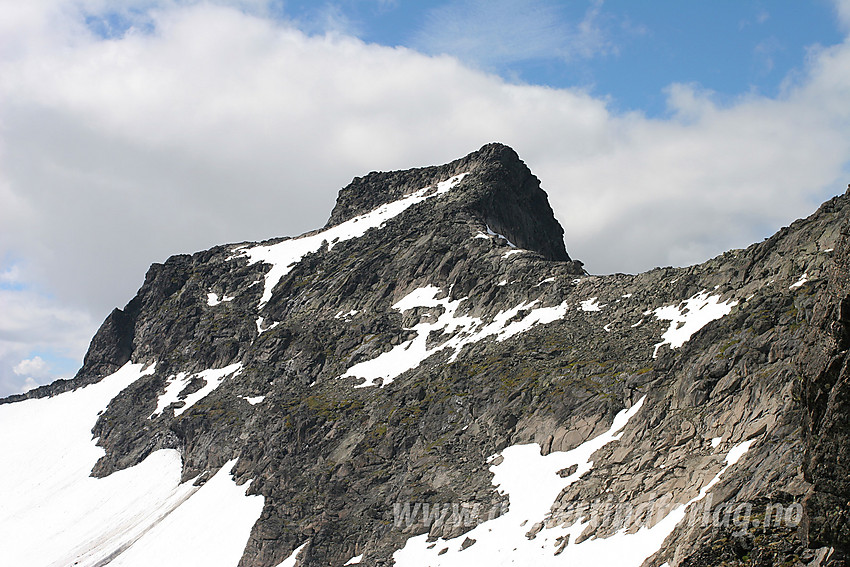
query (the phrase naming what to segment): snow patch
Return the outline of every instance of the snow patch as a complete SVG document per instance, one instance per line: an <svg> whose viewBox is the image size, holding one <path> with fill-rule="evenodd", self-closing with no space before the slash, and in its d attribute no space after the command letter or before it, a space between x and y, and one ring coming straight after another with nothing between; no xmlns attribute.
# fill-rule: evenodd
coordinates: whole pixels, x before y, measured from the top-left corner
<svg viewBox="0 0 850 567"><path fill-rule="evenodd" d="M207 294L208 297L207 302L208 306L214 306L218 305L223 302L227 302L232 301L235 297L225 295L220 298L216 293L211 292Z"/></svg>
<svg viewBox="0 0 850 567"><path fill-rule="evenodd" d="M663 340L655 345L653 358L657 357L658 349L665 344L669 344L671 348L680 348L691 336L713 320L719 319L730 313L732 308L737 305L737 301L720 302L720 295L709 296L707 291L703 290L690 298L677 305L664 306L656 309L653 312L658 320L671 320L669 327L662 336Z"/></svg>
<svg viewBox="0 0 850 567"><path fill-rule="evenodd" d="M527 250L521 249L513 249L506 252L502 255L503 258L507 258L513 255L520 254L528 252Z"/></svg>
<svg viewBox="0 0 850 567"><path fill-rule="evenodd" d="M344 565L345 566L358 564L362 561L363 557L363 554L353 557L347 561Z"/></svg>
<svg viewBox="0 0 850 567"><path fill-rule="evenodd" d="M555 281L555 277L551 277L543 280L534 286L537 287L538 287L546 283L550 283Z"/></svg>
<svg viewBox="0 0 850 567"><path fill-rule="evenodd" d="M277 567L295 567L298 557L302 551L306 546L308 542L306 542L294 550L287 559L280 563Z"/></svg>
<svg viewBox="0 0 850 567"><path fill-rule="evenodd" d="M240 257L247 257L250 264L261 262L272 265L271 269L265 274L264 291L258 307L262 308L271 298L274 287L305 255L318 251L325 243L330 251L338 243L363 236L370 228L382 228L386 222L402 213L410 207L433 197L446 194L468 174L462 173L436 185L424 188L399 200L385 204L369 212L327 229L311 235L288 239L276 244L247 248L240 250Z"/></svg>
<svg viewBox="0 0 850 567"><path fill-rule="evenodd" d="M184 372L169 376L165 392L159 396L156 410L149 416L151 420L172 404L182 401L179 395L188 384L195 378L199 378L205 381L204 387L182 398L183 406L174 409L174 416L177 417L217 388L228 375L237 375L242 369L241 363L236 363L220 369L211 369L190 375Z"/></svg>
<svg viewBox="0 0 850 567"><path fill-rule="evenodd" d="M259 335L274 328L279 325L279 322L274 322L270 325L269 325L264 328L265 323L265 319L263 317L259 316L256 321L257 329Z"/></svg>
<svg viewBox="0 0 850 567"><path fill-rule="evenodd" d="M721 437L716 437L711 440L711 444L712 448L714 448L718 447L721 441Z"/></svg>
<svg viewBox="0 0 850 567"><path fill-rule="evenodd" d="M241 256L242 254L241 250L247 248L247 245L240 245L230 250L231 254L224 261L230 261Z"/></svg>
<svg viewBox="0 0 850 567"><path fill-rule="evenodd" d="M365 382L355 387L375 386L380 378L384 386L404 372L417 367L428 357L443 350L453 351L450 361L455 361L463 347L492 336L501 341L522 333L539 324L546 324L563 317L567 311L567 303L551 307L535 307L540 301L525 302L496 314L490 322L486 323L481 319L467 315L457 315L459 307L467 298L452 301L448 297L437 299L443 293L440 288L430 285L413 291L393 305L394 309L404 312L417 308L442 308L442 314L433 321L421 322L406 330L416 331L415 337L396 346L389 351L350 367L341 377L365 378ZM441 344L427 345L428 337L438 331L447 337Z"/></svg>
<svg viewBox="0 0 850 567"><path fill-rule="evenodd" d="M251 397L239 396L243 399L252 405L256 405L262 402L267 397L263 395L261 396Z"/></svg>
<svg viewBox="0 0 850 567"><path fill-rule="evenodd" d="M334 317L336 319L343 319L347 320L351 317L356 316L359 312L360 311L356 310L353 309L346 313L341 312L343 311L338 312Z"/></svg>
<svg viewBox="0 0 850 567"><path fill-rule="evenodd" d="M486 226L487 234L491 237L497 237L505 240L511 248L517 248L517 246L513 243L505 236L499 233L495 232L488 225Z"/></svg>
<svg viewBox="0 0 850 567"><path fill-rule="evenodd" d="M602 310L600 309L608 304L598 304L598 297L592 297L588 299L581 302L580 307L581 310L587 312L596 312Z"/></svg>
<svg viewBox="0 0 850 567"><path fill-rule="evenodd" d="M789 286L789 290L801 287L803 285L808 281L808 274L804 273L797 282L794 283Z"/></svg>

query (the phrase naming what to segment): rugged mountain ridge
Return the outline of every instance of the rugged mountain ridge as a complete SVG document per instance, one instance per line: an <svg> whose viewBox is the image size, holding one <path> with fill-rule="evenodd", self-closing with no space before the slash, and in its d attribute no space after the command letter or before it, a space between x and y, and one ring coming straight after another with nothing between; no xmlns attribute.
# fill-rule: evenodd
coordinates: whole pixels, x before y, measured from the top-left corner
<svg viewBox="0 0 850 567"><path fill-rule="evenodd" d="M359 556L362 565L482 564L491 560L561 564L604 563L607 556L655 565L844 565L848 549L847 398L850 292L848 282L850 195L838 196L766 241L689 268L664 268L637 275L590 276L569 255L540 183L510 148L493 143L449 165L366 175L342 190L326 227L301 237L223 246L153 265L135 299L103 322L75 379L0 401L0 410L82 394L130 364L139 365L139 376L116 394L90 424L103 453L89 470L103 481L167 454L179 454L181 486L205 486L232 472L235 483L264 503L240 552L242 566L341 565ZM559 466L533 483L556 486L543 511L527 512L509 480L493 485L512 466L530 480L550 466ZM120 560L145 540L122 536L86 545L87 565ZM439 521L422 521L422 504L442 505ZM765 527L766 517L781 509L784 521ZM504 531L496 543L486 539L497 524ZM592 459L570 458L593 447ZM726 514L732 503L746 514Z"/></svg>

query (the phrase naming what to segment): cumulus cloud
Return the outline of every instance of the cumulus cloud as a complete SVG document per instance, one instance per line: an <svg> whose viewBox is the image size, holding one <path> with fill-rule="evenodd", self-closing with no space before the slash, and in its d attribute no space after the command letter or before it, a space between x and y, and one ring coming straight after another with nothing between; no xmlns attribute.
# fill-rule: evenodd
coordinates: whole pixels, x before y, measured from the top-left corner
<svg viewBox="0 0 850 567"><path fill-rule="evenodd" d="M44 378L50 375L49 366L41 357L35 356L34 358L23 360L13 367L13 371L16 375L35 378L37 377Z"/></svg>
<svg viewBox="0 0 850 567"><path fill-rule="evenodd" d="M307 35L292 24L267 17L264 3L133 2L119 19L105 0L34 0L5 7L0 32L0 255L27 258L26 281L50 292L50 298L30 288L0 292L0 373L16 378L11 368L40 346L74 349L79 358L98 321L131 298L151 262L218 244L296 234L325 224L339 187L365 172L444 163L494 140L512 145L540 178L566 231L567 249L593 272L636 271L659 265L692 263L763 238L843 189L850 152L850 48L846 43L811 51L806 67L789 80L776 99L752 95L722 104L697 85L673 84L667 90L669 117L652 119L637 113L618 114L583 90L518 85L465 66L457 58L368 44L343 34ZM104 33L101 21L116 22L115 33ZM31 307L35 315L28 323L22 313Z"/></svg>
<svg viewBox="0 0 850 567"><path fill-rule="evenodd" d="M53 377L49 369L49 365L38 355L33 358L23 360L12 368L14 374L21 377L22 381L20 385L16 390L23 392L28 391L42 384L49 382Z"/></svg>
<svg viewBox="0 0 850 567"><path fill-rule="evenodd" d="M48 383L59 377L73 375L75 367L80 364L87 345L97 326L90 314L84 311L70 308L37 292L27 289L0 289L0 397L30 389L38 385ZM56 366L41 356L31 354L35 351L48 352L61 364Z"/></svg>

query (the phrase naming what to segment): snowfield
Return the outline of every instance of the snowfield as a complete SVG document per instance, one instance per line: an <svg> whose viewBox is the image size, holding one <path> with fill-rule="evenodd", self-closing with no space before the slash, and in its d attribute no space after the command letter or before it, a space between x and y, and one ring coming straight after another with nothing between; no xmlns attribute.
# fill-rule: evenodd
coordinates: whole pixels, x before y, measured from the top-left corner
<svg viewBox="0 0 850 567"><path fill-rule="evenodd" d="M189 375L184 372L169 377L165 392L158 399L157 409L149 416L151 420L172 404L183 402L181 406L174 409L174 416L177 417L217 388L229 376L236 376L241 372L242 366L239 362L220 369L209 369L196 374ZM180 399L179 395L190 382L195 378L204 379L205 385L197 391Z"/></svg>
<svg viewBox="0 0 850 567"><path fill-rule="evenodd" d="M231 567L238 563L251 530L264 505L263 496L246 496L247 485L237 487L229 473L234 462L225 465L201 487L193 486L193 479L181 484L181 458L177 450L155 450L142 463L100 479L89 476L92 468L105 451L95 445L91 432L99 414L118 393L138 379L154 372L154 367L128 363L115 373L92 385L52 397L0 405L0 452L5 466L0 467L0 539L3 564L18 567L52 567L110 565L132 567L197 565Z"/></svg>

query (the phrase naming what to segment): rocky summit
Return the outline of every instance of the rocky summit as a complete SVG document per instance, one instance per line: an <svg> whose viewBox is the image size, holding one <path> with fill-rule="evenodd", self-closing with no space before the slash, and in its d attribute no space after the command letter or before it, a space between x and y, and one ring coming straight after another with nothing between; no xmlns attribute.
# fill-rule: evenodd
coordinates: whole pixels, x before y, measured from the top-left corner
<svg viewBox="0 0 850 567"><path fill-rule="evenodd" d="M562 232L538 180L513 150L494 143L443 166L365 175L341 190L327 226L299 237L226 245L152 265L136 297L104 320L76 377L0 401L0 548L6 565L405 566L495 565L632 566L844 566L850 550L850 239L850 195L838 196L765 241L687 268L661 268L637 275L590 275L566 252Z"/></svg>

